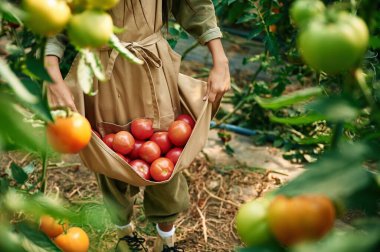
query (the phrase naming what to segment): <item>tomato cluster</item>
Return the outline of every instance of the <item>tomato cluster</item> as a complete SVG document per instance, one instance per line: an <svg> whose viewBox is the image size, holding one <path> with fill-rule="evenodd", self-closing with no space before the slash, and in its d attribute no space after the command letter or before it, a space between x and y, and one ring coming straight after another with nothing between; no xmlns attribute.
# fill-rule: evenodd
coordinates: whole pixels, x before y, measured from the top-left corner
<svg viewBox="0 0 380 252"><path fill-rule="evenodd" d="M274 238L281 244L287 246L292 246L299 243L312 240L317 240L322 237L333 227L336 215L335 208L330 199L322 195L302 195L290 198L280 195L273 199L265 198L246 203L239 210L236 219L236 225L238 233L243 241L249 246L254 246L268 244L273 242Z"/></svg>
<svg viewBox="0 0 380 252"><path fill-rule="evenodd" d="M88 236L84 230L78 227L71 227L69 228L67 222L60 223L52 217L47 215L40 218L40 230L53 240L56 245L64 252L87 252L89 248L89 240Z"/></svg>
<svg viewBox="0 0 380 252"><path fill-rule="evenodd" d="M160 131L154 132L152 119L140 118L133 120L130 126L130 132L126 131L120 131L116 133L112 133L105 135L102 139L105 144L112 149L126 162L135 170L138 175L147 180L151 180L160 182L169 179L173 172L175 166L181 154L183 149L191 135L192 129L195 125L195 122L190 115L182 114L175 121L170 124L168 131Z"/></svg>

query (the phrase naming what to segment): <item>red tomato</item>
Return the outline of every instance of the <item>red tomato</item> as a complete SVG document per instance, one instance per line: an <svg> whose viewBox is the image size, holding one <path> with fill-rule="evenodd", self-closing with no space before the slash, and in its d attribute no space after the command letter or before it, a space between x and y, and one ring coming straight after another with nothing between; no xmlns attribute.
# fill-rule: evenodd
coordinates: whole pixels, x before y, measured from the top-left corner
<svg viewBox="0 0 380 252"><path fill-rule="evenodd" d="M97 137L102 138L99 132L98 132L94 130L92 130Z"/></svg>
<svg viewBox="0 0 380 252"><path fill-rule="evenodd" d="M118 155L126 162L129 163L131 161L129 157L127 157L120 153L115 153Z"/></svg>
<svg viewBox="0 0 380 252"><path fill-rule="evenodd" d="M166 156L165 157L169 159L173 162L174 166L176 164L183 150L183 148L177 147L172 149L166 154Z"/></svg>
<svg viewBox="0 0 380 252"><path fill-rule="evenodd" d="M147 180L149 180L151 176L150 173L149 164L142 160L137 159L130 162L130 166L138 173L138 175Z"/></svg>
<svg viewBox="0 0 380 252"><path fill-rule="evenodd" d="M175 121L171 123L171 124L168 131L169 135L168 135L171 142L175 145L179 147L180 147L184 146L187 142L191 134L192 130L189 124L183 121Z"/></svg>
<svg viewBox="0 0 380 252"><path fill-rule="evenodd" d="M161 149L161 153L163 154L167 153L170 149L172 145L172 144L170 141L168 136L168 132L157 132L153 134L153 135L150 139L150 141L152 141L156 143L160 148Z"/></svg>
<svg viewBox="0 0 380 252"><path fill-rule="evenodd" d="M150 169L151 177L156 181L161 182L159 181L164 181L170 178L171 174L172 174L174 169L174 165L170 159L166 158L158 158L158 159L154 161L151 165Z"/></svg>
<svg viewBox="0 0 380 252"><path fill-rule="evenodd" d="M129 156L131 160L138 159L139 157L139 151L142 145L145 141L139 140L135 140L135 144L133 149L129 154Z"/></svg>
<svg viewBox="0 0 380 252"><path fill-rule="evenodd" d="M114 138L113 145L113 149L117 152L122 154L125 155L131 152L133 149L135 142L134 138L133 137L129 132L125 131L121 131L117 133L116 133Z"/></svg>
<svg viewBox="0 0 380 252"><path fill-rule="evenodd" d="M186 114L182 114L178 116L176 120L179 121L183 121L189 124L191 127L193 129L195 125L195 122L191 116Z"/></svg>
<svg viewBox="0 0 380 252"><path fill-rule="evenodd" d="M102 140L103 140L103 141L108 147L112 149L113 147L113 143L115 135L116 134L110 133L112 134L108 134L104 136Z"/></svg>
<svg viewBox="0 0 380 252"><path fill-rule="evenodd" d="M151 163L155 160L161 156L161 152L160 148L155 142L151 141L148 141L144 143L143 144L140 148L139 153L140 158L149 163Z"/></svg>
<svg viewBox="0 0 380 252"><path fill-rule="evenodd" d="M153 122L151 119L139 118L140 119L135 119L131 124L131 132L136 139L143 140L150 138L153 134Z"/></svg>

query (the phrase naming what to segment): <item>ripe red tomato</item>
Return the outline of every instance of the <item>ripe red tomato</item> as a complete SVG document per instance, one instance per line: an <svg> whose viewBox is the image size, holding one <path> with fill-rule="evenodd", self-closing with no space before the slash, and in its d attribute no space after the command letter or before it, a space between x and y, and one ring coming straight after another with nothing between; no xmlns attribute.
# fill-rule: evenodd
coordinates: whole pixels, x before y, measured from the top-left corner
<svg viewBox="0 0 380 252"><path fill-rule="evenodd" d="M168 134L168 132L155 132L150 139L150 141L152 141L156 143L160 148L161 149L161 153L164 154L168 152L172 146L172 144L169 139Z"/></svg>
<svg viewBox="0 0 380 252"><path fill-rule="evenodd" d="M102 138L99 132L98 132L94 130L92 130L97 137Z"/></svg>
<svg viewBox="0 0 380 252"><path fill-rule="evenodd" d="M173 162L173 163L175 166L183 150L183 148L177 147L172 149L166 154L166 156L165 157L169 159Z"/></svg>
<svg viewBox="0 0 380 252"><path fill-rule="evenodd" d="M130 166L138 173L138 175L147 180L150 180L151 177L150 173L149 164L142 160L137 159L130 162Z"/></svg>
<svg viewBox="0 0 380 252"><path fill-rule="evenodd" d="M191 134L192 130L189 124L183 121L173 121L169 127L168 134L169 132L169 138L172 143L177 146L180 147L184 146L187 142Z"/></svg>
<svg viewBox="0 0 380 252"><path fill-rule="evenodd" d="M333 227L335 218L335 209L333 204L330 199L324 196L318 196L303 195L292 198L288 198L283 196L277 196L271 203L268 209L268 218L269 225L275 237L283 244L287 246L290 246L300 242L320 239L323 236Z"/></svg>
<svg viewBox="0 0 380 252"><path fill-rule="evenodd" d="M115 135L116 134L110 133L112 134L108 134L104 136L102 140L103 140L103 141L108 147L112 149L113 147L113 143Z"/></svg>
<svg viewBox="0 0 380 252"><path fill-rule="evenodd" d="M141 147L140 146L139 154L140 158L149 163L151 163L155 160L161 156L161 152L160 148L155 142L151 141L146 141L148 142L143 143Z"/></svg>
<svg viewBox="0 0 380 252"><path fill-rule="evenodd" d="M170 178L171 174L172 174L174 169L174 165L170 159L166 158L158 158L158 159L154 161L151 165L150 169L151 177L156 181L161 182L159 181L164 181Z"/></svg>
<svg viewBox="0 0 380 252"><path fill-rule="evenodd" d="M129 156L131 160L138 159L139 157L139 151L143 143L145 143L145 141L141 140L135 140L135 143L133 149L129 154Z"/></svg>
<svg viewBox="0 0 380 252"><path fill-rule="evenodd" d="M130 158L125 156L120 153L115 153L122 158L125 162L129 163L131 161Z"/></svg>
<svg viewBox="0 0 380 252"><path fill-rule="evenodd" d="M59 152L64 153L77 153L86 146L89 142L91 138L91 128L90 124L87 119L78 113L74 112L67 116L63 116L59 115L55 117L55 122L47 124L47 138L49 142L53 149Z"/></svg>
<svg viewBox="0 0 380 252"><path fill-rule="evenodd" d="M150 138L153 134L154 133L153 128L153 121L150 119L143 118L139 118L132 121L131 126L131 132L136 139L143 140Z"/></svg>
<svg viewBox="0 0 380 252"><path fill-rule="evenodd" d="M73 227L68 229L66 233L63 233L58 236L54 239L54 241L59 248L64 252L87 252L89 248L89 240L88 236L85 231L78 227Z"/></svg>
<svg viewBox="0 0 380 252"><path fill-rule="evenodd" d="M183 121L189 124L191 127L193 129L195 125L195 122L191 116L186 114L182 114L178 116L176 120L179 121Z"/></svg>
<svg viewBox="0 0 380 252"><path fill-rule="evenodd" d="M125 131L121 131L117 133L116 133L114 138L113 145L113 149L117 152L122 154L125 155L131 152L133 149L135 142L134 138L133 137L129 132Z"/></svg>

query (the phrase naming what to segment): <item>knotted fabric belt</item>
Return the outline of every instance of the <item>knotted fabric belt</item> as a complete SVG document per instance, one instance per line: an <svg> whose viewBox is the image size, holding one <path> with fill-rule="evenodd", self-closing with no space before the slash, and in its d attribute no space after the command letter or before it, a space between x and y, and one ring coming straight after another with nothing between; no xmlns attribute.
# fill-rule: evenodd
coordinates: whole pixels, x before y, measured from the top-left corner
<svg viewBox="0 0 380 252"><path fill-rule="evenodd" d="M122 46L130 50L133 54L144 62L143 66L147 75L149 82L152 100L154 122L153 127L156 128L160 128L160 116L158 100L156 91L156 87L153 76L151 71L152 67L157 68L162 67L162 63L161 59L157 57L154 53L146 48L147 47L155 44L163 39L162 35L160 31L159 31L138 42L121 42ZM116 60L119 55L119 51L112 49L106 68L106 78L110 79L113 71ZM111 49L108 47L104 47L99 50L102 51L107 51Z"/></svg>

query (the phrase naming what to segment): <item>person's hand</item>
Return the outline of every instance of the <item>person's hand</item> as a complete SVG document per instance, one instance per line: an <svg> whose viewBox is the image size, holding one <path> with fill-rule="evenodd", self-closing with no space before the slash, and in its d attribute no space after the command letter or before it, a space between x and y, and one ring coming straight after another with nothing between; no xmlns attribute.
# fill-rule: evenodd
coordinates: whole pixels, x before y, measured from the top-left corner
<svg viewBox="0 0 380 252"><path fill-rule="evenodd" d="M227 60L226 60L222 62L215 62L213 67L210 72L208 79L207 85L208 85L206 96L205 95L204 100L208 99L211 102L220 101L225 92L229 91L230 89L230 78L229 65Z"/></svg>
<svg viewBox="0 0 380 252"><path fill-rule="evenodd" d="M77 111L74 101L74 99L69 89L66 84L62 81L63 82L50 84L48 86L48 90L49 104L51 108L60 107L69 107L72 111Z"/></svg>
<svg viewBox="0 0 380 252"><path fill-rule="evenodd" d="M229 65L228 60L226 56L220 39L215 39L208 42L207 45L212 55L213 59L213 66L210 72L207 84L207 93L203 99L213 103L220 101L225 92L227 92L230 88L230 78Z"/></svg>
<svg viewBox="0 0 380 252"><path fill-rule="evenodd" d="M49 104L51 108L60 107L68 107L74 111L78 111L75 106L74 99L69 88L64 82L59 66L59 59L55 56L45 56L45 66L52 80L52 83L48 84L48 92Z"/></svg>

